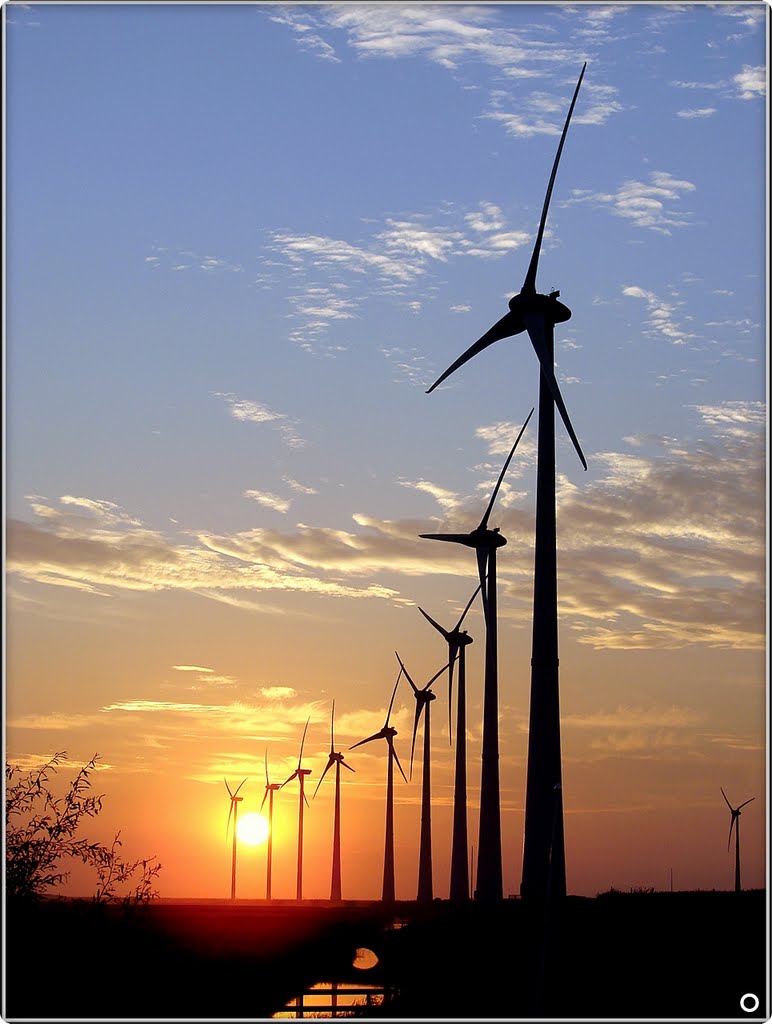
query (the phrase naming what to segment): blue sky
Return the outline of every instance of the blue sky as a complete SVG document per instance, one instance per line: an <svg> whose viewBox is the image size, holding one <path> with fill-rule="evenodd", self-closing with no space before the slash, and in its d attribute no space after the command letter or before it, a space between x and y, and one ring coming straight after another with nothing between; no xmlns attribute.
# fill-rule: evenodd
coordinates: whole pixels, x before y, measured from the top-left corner
<svg viewBox="0 0 772 1024"><path fill-rule="evenodd" d="M539 394L536 358L522 337L497 342L428 397L424 389L503 313L525 274L560 131L583 61L587 68L559 169L539 269L539 290L558 288L574 316L556 335L557 376L590 468L584 473L561 425L557 427L562 662L588 683L566 698L585 751L676 749L675 760L728 730L748 758L718 763L742 785L759 788L763 758L766 357L767 4L6 5L6 485L11 753L31 758L60 748L58 728L86 758L117 704L153 718L190 704L261 709L265 690L291 697L269 712L292 734L311 708L322 724L333 695L341 712L378 715L393 683L394 647L429 676L439 665L414 604L450 619L466 603L475 575L460 553L427 551L419 531L476 526L505 454ZM503 658L528 658L535 450L534 428L527 431L501 492L501 512L511 563L502 558ZM236 757L215 746L180 774L214 780L230 757L250 759L247 729ZM117 729L109 758L118 773L145 757ZM513 754L512 805L520 815L524 788L520 750ZM688 665L712 665L710 696L694 688ZM528 705L522 682L502 699L520 722ZM319 685L311 682L296 646L315 651ZM89 663L82 646L94 643L105 652ZM727 683L740 678L745 701Z"/></svg>

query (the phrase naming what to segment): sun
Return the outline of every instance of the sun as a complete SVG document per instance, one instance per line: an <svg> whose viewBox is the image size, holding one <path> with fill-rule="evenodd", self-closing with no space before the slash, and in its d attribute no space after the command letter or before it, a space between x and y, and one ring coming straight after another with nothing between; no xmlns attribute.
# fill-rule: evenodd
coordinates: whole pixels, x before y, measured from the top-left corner
<svg viewBox="0 0 772 1024"><path fill-rule="evenodd" d="M237 824L237 835L240 842L249 845L258 845L262 843L267 839L269 832L269 824L267 819L262 814L255 812L251 812L239 817Z"/></svg>

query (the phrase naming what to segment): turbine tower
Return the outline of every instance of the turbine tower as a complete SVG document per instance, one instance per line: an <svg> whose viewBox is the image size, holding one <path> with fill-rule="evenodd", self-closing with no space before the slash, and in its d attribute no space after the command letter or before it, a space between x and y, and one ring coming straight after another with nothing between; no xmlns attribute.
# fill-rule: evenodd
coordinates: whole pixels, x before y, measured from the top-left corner
<svg viewBox="0 0 772 1024"><path fill-rule="evenodd" d="M456 901L469 899L469 871L467 817L466 745L466 647L473 642L473 638L460 628L474 600L481 589L479 583L452 631L447 631L421 608L419 610L429 622L444 638L448 644L449 666L449 736L451 731L450 715L452 700L454 666L457 657L459 665L456 722L456 744L450 886L450 899Z"/></svg>
<svg viewBox="0 0 772 1024"><path fill-rule="evenodd" d="M731 817L727 850L729 851L731 846L732 830L735 829L735 892L741 892L740 866L740 847L739 832L740 830L739 821L741 809L756 798L754 797L749 799L735 808L730 804L722 787L721 791L725 801L731 812Z"/></svg>
<svg viewBox="0 0 772 1024"><path fill-rule="evenodd" d="M299 784L298 844L297 865L297 878L296 897L298 901L302 900L303 841L303 828L304 804L309 805L304 790L304 782L305 776L311 773L311 769L305 769L301 767L303 748L310 717L308 718L305 726L301 742L297 769L282 783L282 787L297 777Z"/></svg>
<svg viewBox="0 0 772 1024"><path fill-rule="evenodd" d="M223 779L230 798L230 803L227 823L226 826L226 842L229 833L231 822L231 816L233 820L232 857L231 882L231 900L235 899L236 889L236 870L237 848L237 832L236 828L237 822L238 804L244 799L237 795L247 779L242 780L235 792L231 791L230 787L226 779Z"/></svg>
<svg viewBox="0 0 772 1024"><path fill-rule="evenodd" d="M341 848L340 825L340 767L343 766L352 772L356 770L346 763L342 752L334 752L334 715L335 703L333 699L331 715L331 740L330 751L327 764L318 782L313 795L315 797L321 783L328 770L335 764L335 782L333 848L331 887L330 901L340 902L342 898L341 893Z"/></svg>
<svg viewBox="0 0 772 1024"><path fill-rule="evenodd" d="M537 355L540 367L536 522L530 714L523 865L521 896L545 901L549 892L558 897L566 893L562 792L558 660L556 531L555 498L555 405L585 470L588 466L567 412L554 372L554 326L571 318L571 310L558 301L558 290L546 295L536 292L536 274L550 200L564 143L586 66L585 61L572 98L552 168L533 251L521 291L509 301L509 311L453 363L429 389L429 393L458 368L496 341L526 332Z"/></svg>
<svg viewBox="0 0 772 1024"><path fill-rule="evenodd" d="M430 689L431 685L450 665L444 665L420 690L415 684L397 652L395 653L401 668L412 688L416 702L411 751L410 770L411 779L416 737L421 715L425 714L423 756L421 818L417 901L422 902L431 902L433 894L431 818L431 788L430 773L431 757L430 704L437 697Z"/></svg>
<svg viewBox="0 0 772 1024"><path fill-rule="evenodd" d="M402 674L400 669L389 704L384 725L378 732L353 745L350 750L377 739L382 738L386 740L388 748L386 816L382 897L383 902L394 902L395 896L394 849L393 784L393 766L395 761L403 778L407 782L396 752L393 741L398 731L388 724L396 693Z"/></svg>
<svg viewBox="0 0 772 1024"><path fill-rule="evenodd" d="M274 793L281 788L281 784L275 783L270 783L268 771L267 750L265 751L265 772L266 782L264 795L260 808L261 813L267 797L269 801L268 821L269 825L267 848L266 875L266 900L272 900L272 858L273 836L273 815Z"/></svg>
<svg viewBox="0 0 772 1024"><path fill-rule="evenodd" d="M478 898L485 900L501 899L503 894L501 839L498 725L498 665L496 575L496 550L507 543L498 528L488 530L488 521L503 479L522 435L533 413L533 408L518 435L501 471L487 508L477 528L467 534L421 534L422 538L458 543L475 548L482 596L486 633L482 757L478 861L476 893Z"/></svg>

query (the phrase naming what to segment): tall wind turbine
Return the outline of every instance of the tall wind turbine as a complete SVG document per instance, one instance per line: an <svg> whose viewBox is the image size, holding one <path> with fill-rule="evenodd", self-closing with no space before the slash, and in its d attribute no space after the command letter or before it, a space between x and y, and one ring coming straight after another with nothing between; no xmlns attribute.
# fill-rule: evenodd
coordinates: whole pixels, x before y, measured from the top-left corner
<svg viewBox="0 0 772 1024"><path fill-rule="evenodd" d="M266 900L272 899L272 857L273 835L273 815L274 793L281 788L281 784L277 783L271 783L269 780L267 754L267 749L265 755L265 772L266 782L264 795L260 808L261 813L266 800L269 799L268 821L269 825L267 847L266 876Z"/></svg>
<svg viewBox="0 0 772 1024"><path fill-rule="evenodd" d="M401 669L396 681L388 708L384 726L376 733L353 745L350 750L377 739L382 738L386 740L388 748L386 816L382 897L383 902L394 902L395 896L394 851L393 780L393 766L395 761L403 778L407 782L396 752L393 741L398 731L389 725L389 720L398 685L403 673Z"/></svg>
<svg viewBox="0 0 772 1024"><path fill-rule="evenodd" d="M728 852L731 846L732 830L735 829L735 892L741 891L740 870L740 845L739 834L740 828L739 823L740 813L742 808L755 799L751 798L735 808L730 804L722 787L721 791L725 801L731 812L731 817L728 842Z"/></svg>
<svg viewBox="0 0 772 1024"><path fill-rule="evenodd" d="M305 769L301 767L303 749L310 716L305 725L301 742L297 769L282 783L282 787L297 777L299 784L298 844L297 867L297 878L296 897L298 901L302 900L303 840L303 828L304 804L309 805L304 790L304 782L305 776L311 773L311 769Z"/></svg>
<svg viewBox="0 0 772 1024"><path fill-rule="evenodd" d="M416 737L421 715L425 715L424 730L422 788L421 818L417 901L422 902L430 902L433 898L431 819L431 784L430 777L431 753L430 708L431 703L436 697L430 687L450 665L445 665L419 690L397 652L395 653L401 668L412 688L416 702L411 751L410 770L411 779Z"/></svg>
<svg viewBox="0 0 772 1024"><path fill-rule="evenodd" d="M333 699L331 715L331 730L330 751L327 764L318 782L313 795L315 797L321 783L328 770L335 764L335 783L333 849L330 901L341 901L341 848L340 825L340 767L343 766L352 772L356 770L346 763L343 754L334 750L334 715L335 703Z"/></svg>
<svg viewBox="0 0 772 1024"><path fill-rule="evenodd" d="M466 647L474 641L461 626L474 600L481 589L479 583L453 630L447 631L421 608L419 610L429 622L444 638L448 644L449 664L449 716L452 702L453 674L456 657L459 665L456 722L456 745L450 887L450 900L465 900L469 898L469 877L467 815L466 754Z"/></svg>
<svg viewBox="0 0 772 1024"><path fill-rule="evenodd" d="M230 803L227 823L226 826L226 841L231 823L231 816L233 820L232 857L231 886L231 899L235 899L236 889L236 869L237 847L237 822L238 804L244 799L238 795L239 791L247 780L243 780L236 789L234 793L231 789L226 779L223 779L230 798Z"/></svg>
<svg viewBox="0 0 772 1024"><path fill-rule="evenodd" d="M502 899L503 893L500 806L498 721L498 664L496 578L496 550L507 543L498 528L488 529L488 522L503 479L522 435L533 413L533 408L518 435L501 471L487 508L478 526L468 534L421 534L422 538L458 543L475 549L482 595L486 634L481 786L477 882L476 889L478 898L486 900Z"/></svg>
<svg viewBox="0 0 772 1024"><path fill-rule="evenodd" d="M549 204L566 135L586 67L585 62L574 91L551 172L534 248L521 291L509 301L509 311L468 349L433 384L429 392L463 364L495 342L527 331L540 365L536 524L530 718L523 865L521 896L545 899L549 890L556 896L565 895L565 862L562 801L558 661L556 531L555 502L555 446L554 407L558 411L585 470L587 465L554 375L554 326L571 318L571 310L558 301L558 290L546 295L536 292L536 275ZM553 828L555 793L559 802L557 825Z"/></svg>

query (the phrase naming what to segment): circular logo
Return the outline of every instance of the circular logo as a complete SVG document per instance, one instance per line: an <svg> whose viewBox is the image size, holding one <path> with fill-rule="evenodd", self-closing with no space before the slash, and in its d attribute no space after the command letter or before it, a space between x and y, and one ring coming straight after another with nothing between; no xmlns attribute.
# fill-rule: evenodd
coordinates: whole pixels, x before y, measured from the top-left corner
<svg viewBox="0 0 772 1024"><path fill-rule="evenodd" d="M760 1004L759 998L754 993L745 993L740 1000L740 1005L743 1011L747 1013L754 1013L758 1008Z"/></svg>

